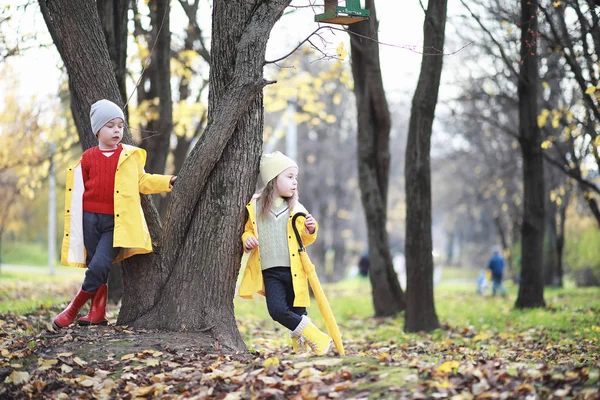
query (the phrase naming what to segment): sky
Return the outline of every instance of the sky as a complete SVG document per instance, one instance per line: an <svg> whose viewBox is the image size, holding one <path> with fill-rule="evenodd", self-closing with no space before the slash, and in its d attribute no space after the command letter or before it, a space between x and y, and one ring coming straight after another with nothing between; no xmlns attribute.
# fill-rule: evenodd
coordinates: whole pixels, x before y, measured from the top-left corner
<svg viewBox="0 0 600 400"><path fill-rule="evenodd" d="M423 11L418 0L377 0L376 5L379 22L380 54L384 86L391 102L409 99L416 86L422 56L418 53L422 42ZM19 97L26 103L33 96L43 99L55 99L59 83L65 79L59 68L62 63L47 31L37 3L27 9L26 14L14 22L15 32L32 32L48 47L27 51L24 56L10 59L9 65L22 76ZM267 60L278 58L286 54L315 30L319 25L314 22L314 14L320 12L319 8L305 7L296 9L283 17L274 27L267 48ZM339 43L343 41L349 50L348 35L342 32L321 30L325 43L319 39L312 40L325 52L333 55ZM185 16L175 0L172 4L172 27L185 26ZM199 16L201 27L210 24L210 3L205 0ZM449 16L458 11L458 0L449 0ZM293 0L292 5L305 6L310 4L312 0ZM445 53L452 53L458 49L447 48ZM18 0L14 3L22 3L27 0ZM454 29L447 24L447 31Z"/></svg>

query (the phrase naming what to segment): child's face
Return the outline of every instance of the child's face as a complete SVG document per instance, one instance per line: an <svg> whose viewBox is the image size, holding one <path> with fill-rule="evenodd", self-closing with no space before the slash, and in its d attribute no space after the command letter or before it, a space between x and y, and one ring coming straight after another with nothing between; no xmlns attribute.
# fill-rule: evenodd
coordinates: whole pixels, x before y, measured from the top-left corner
<svg viewBox="0 0 600 400"><path fill-rule="evenodd" d="M277 176L276 184L276 188L278 193L280 197L291 197L296 193L297 187L298 167L289 167Z"/></svg>
<svg viewBox="0 0 600 400"><path fill-rule="evenodd" d="M123 119L119 118L115 118L106 123L100 130L97 135L99 142L104 147L113 148L117 146L122 139L123 135L124 123Z"/></svg>

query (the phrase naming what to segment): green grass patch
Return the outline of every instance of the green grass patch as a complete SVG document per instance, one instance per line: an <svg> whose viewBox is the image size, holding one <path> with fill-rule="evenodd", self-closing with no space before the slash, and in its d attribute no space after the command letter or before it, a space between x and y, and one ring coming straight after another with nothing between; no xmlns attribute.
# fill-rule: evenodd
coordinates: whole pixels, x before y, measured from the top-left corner
<svg viewBox="0 0 600 400"><path fill-rule="evenodd" d="M44 296L44 297L29 298L20 300L5 300L0 303L0 314L11 312L17 314L25 315L36 311L41 308L50 308L56 305L68 302L71 298L67 297Z"/></svg>
<svg viewBox="0 0 600 400"><path fill-rule="evenodd" d="M48 264L48 253L46 244L8 241L2 241L2 255L1 259L3 264L16 265L43 266Z"/></svg>

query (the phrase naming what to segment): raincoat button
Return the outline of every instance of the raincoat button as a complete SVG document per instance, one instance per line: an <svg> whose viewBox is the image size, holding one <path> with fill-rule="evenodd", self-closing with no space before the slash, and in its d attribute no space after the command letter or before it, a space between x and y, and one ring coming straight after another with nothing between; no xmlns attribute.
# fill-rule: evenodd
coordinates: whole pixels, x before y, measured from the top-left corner
<svg viewBox="0 0 600 400"><path fill-rule="evenodd" d="M119 214L117 214L116 217L119 217Z"/></svg>
<svg viewBox="0 0 600 400"><path fill-rule="evenodd" d="M66 235L67 236L69 236L68 232Z"/></svg>
<svg viewBox="0 0 600 400"><path fill-rule="evenodd" d="M68 213L71 211L69 210L65 211Z"/></svg>
<svg viewBox="0 0 600 400"><path fill-rule="evenodd" d="M118 194L119 192L117 189L116 193Z"/></svg>
<svg viewBox="0 0 600 400"><path fill-rule="evenodd" d="M71 188L67 189L70 191L71 191Z"/></svg>
<svg viewBox="0 0 600 400"><path fill-rule="evenodd" d="M294 274L294 277L297 277L297 274Z"/></svg>
<svg viewBox="0 0 600 400"><path fill-rule="evenodd" d="M287 236L290 238L291 240L291 236Z"/></svg>

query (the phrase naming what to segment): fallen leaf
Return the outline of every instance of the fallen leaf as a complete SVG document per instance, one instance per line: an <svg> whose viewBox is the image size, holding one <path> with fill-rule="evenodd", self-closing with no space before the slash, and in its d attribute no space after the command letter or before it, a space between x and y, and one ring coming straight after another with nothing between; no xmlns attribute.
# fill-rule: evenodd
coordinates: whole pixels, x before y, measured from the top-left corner
<svg viewBox="0 0 600 400"><path fill-rule="evenodd" d="M64 364L62 365L61 366L61 371L64 373L69 373L73 371L73 368L71 366Z"/></svg>
<svg viewBox="0 0 600 400"><path fill-rule="evenodd" d="M19 385L26 382L30 380L30 374L26 371L14 371L5 379L5 383L11 383L17 385Z"/></svg>

